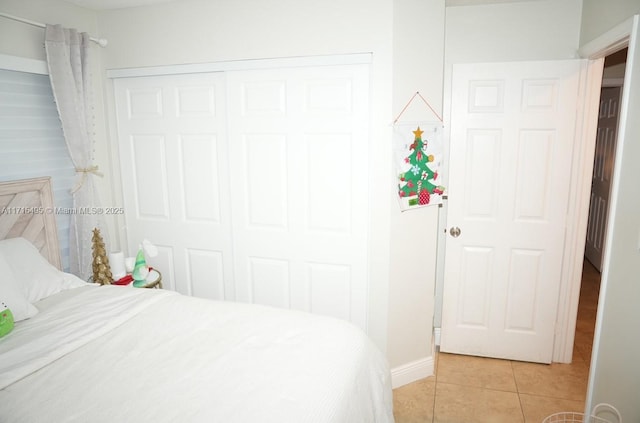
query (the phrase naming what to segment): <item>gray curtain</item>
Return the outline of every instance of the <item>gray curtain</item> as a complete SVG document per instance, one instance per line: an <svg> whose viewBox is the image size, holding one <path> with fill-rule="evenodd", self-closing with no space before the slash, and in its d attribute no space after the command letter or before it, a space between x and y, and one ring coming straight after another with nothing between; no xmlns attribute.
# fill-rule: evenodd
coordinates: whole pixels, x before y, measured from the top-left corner
<svg viewBox="0 0 640 423"><path fill-rule="evenodd" d="M70 243L70 271L87 281L92 273L92 248L91 237L93 228L100 228L105 241L107 236L95 182L95 176L101 176L94 162L94 123L92 85L89 62L90 44L89 34L79 33L74 29L63 28L59 25L47 25L45 31L45 47L50 79L66 143L77 174L77 181L72 191L75 211L71 216Z"/></svg>

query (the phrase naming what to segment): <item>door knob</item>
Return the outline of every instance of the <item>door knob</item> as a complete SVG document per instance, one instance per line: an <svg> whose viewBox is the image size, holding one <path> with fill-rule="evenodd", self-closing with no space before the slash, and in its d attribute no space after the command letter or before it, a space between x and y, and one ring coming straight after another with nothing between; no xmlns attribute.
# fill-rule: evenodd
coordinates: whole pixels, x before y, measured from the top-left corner
<svg viewBox="0 0 640 423"><path fill-rule="evenodd" d="M449 232L452 237L457 238L461 233L461 231L459 227L454 227L450 228Z"/></svg>

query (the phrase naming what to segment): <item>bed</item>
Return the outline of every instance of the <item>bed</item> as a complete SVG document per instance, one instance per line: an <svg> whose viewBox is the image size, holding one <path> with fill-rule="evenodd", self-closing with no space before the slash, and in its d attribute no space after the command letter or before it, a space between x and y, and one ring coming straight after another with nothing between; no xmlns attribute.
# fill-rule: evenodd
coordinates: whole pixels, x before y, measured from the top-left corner
<svg viewBox="0 0 640 423"><path fill-rule="evenodd" d="M0 184L0 246L0 294L16 317L15 329L0 339L0 422L297 422L393 422L390 376L385 358L361 330L341 320L299 312L256 305L214 301L181 295L173 291L89 284L61 271L54 220L46 211L53 205L48 177Z"/></svg>

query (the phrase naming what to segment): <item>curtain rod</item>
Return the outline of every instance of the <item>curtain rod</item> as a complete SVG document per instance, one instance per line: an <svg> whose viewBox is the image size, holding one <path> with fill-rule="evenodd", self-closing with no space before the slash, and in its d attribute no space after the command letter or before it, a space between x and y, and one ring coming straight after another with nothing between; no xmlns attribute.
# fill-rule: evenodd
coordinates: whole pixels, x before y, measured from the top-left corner
<svg viewBox="0 0 640 423"><path fill-rule="evenodd" d="M33 21L15 16L1 12L0 11L0 16L13 20L31 25L37 27L46 28L45 24ZM102 47L106 47L108 43L107 39L102 38L98 39L99 38L90 37L90 40L96 43Z"/></svg>

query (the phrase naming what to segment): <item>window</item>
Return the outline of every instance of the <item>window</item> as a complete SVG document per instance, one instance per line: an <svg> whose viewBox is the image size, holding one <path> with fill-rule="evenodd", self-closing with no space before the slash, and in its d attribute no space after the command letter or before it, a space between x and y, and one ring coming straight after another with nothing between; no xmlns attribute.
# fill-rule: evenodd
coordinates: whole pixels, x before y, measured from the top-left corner
<svg viewBox="0 0 640 423"><path fill-rule="evenodd" d="M6 181L45 176L51 176L56 208L71 208L73 203L70 191L74 183L75 170L66 146L48 75L0 69L0 181ZM70 215L56 214L63 270L69 270L69 233Z"/></svg>

